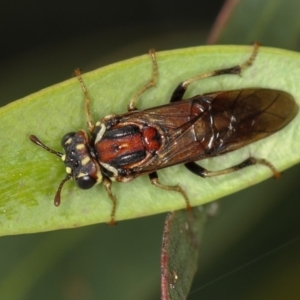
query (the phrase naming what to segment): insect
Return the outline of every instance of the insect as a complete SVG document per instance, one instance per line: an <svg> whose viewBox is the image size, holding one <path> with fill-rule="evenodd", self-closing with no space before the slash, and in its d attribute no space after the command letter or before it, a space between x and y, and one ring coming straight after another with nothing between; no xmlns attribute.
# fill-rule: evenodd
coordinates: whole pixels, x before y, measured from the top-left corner
<svg viewBox="0 0 300 300"><path fill-rule="evenodd" d="M75 71L85 96L85 111L88 128L88 132L82 130L65 134L61 141L64 153L58 152L47 147L34 135L29 136L31 141L46 150L60 157L65 164L67 175L61 182L57 190L54 201L55 206L60 206L62 188L66 181L73 179L80 189L88 189L102 182L113 205L110 216L110 224L114 224L117 204L117 199L111 189L113 181L128 182L141 175L148 175L152 184L165 190L179 192L185 200L187 209L191 207L189 200L185 192L179 185L171 186L161 184L158 178L157 170L178 164L184 164L188 170L201 177L211 177L230 173L255 164L263 164L270 168L274 175L278 177L279 173L271 163L264 159L250 157L244 161L232 167L217 171L209 171L194 162L202 159L219 155L238 149L248 144L268 136L284 127L296 116L298 109L293 97L289 94L283 91L271 89L255 88L214 92L196 96L183 100L184 93L192 83L205 78L228 74L238 75L253 63L258 52L259 44L254 44L253 51L250 57L245 63L228 68L212 71L195 76L180 83L174 91L168 104L140 111L136 107L136 102L142 93L156 85L158 74L158 68L154 49L149 51L152 62L153 72L151 80L134 94L128 106L128 112L120 115L109 115L97 122L93 122L89 107L90 102L88 92L79 70Z"/></svg>

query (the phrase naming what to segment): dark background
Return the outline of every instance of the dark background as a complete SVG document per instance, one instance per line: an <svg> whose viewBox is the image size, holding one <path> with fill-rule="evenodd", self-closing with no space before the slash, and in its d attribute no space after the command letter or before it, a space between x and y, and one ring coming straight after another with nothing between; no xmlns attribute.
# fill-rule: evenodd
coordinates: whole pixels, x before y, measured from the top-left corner
<svg viewBox="0 0 300 300"><path fill-rule="evenodd" d="M123 59L146 53L152 47L161 50L200 45L205 43L208 30L213 23L222 3L222 0L208 1L186 1L182 3L175 3L171 1L95 1L12 1L7 4L1 6L0 16L1 20L0 34L1 38L0 57L0 78L2 101L8 102L63 80L70 78L73 70L79 66L85 71ZM10 81L12 76L19 86L11 86Z"/></svg>

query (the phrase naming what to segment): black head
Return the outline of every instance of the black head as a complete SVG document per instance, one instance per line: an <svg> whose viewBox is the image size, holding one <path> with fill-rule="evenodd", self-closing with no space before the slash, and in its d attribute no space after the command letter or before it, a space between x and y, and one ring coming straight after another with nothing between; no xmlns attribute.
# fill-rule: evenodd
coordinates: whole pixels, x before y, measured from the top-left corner
<svg viewBox="0 0 300 300"><path fill-rule="evenodd" d="M61 190L65 182L72 178L73 178L79 188L84 189L88 189L101 182L102 180L102 175L99 164L93 156L91 152L90 141L89 137L85 131L81 130L76 133L74 132L69 133L64 136L61 141L62 147L64 148L65 154L56 151L49 148L41 142L38 138L33 135L30 136L30 140L47 151L60 157L64 162L66 166L66 170L67 174L60 184L56 193L54 203L56 206L60 206L60 196Z"/></svg>
<svg viewBox="0 0 300 300"><path fill-rule="evenodd" d="M71 174L75 181L78 186L82 189L88 189L98 183L102 182L102 175L100 169L99 164L93 156L91 152L92 150L90 146L90 139L85 131L81 130L76 133L72 132L65 135L62 139L61 144L64 149L65 153L62 158L66 166L66 170L67 174Z"/></svg>

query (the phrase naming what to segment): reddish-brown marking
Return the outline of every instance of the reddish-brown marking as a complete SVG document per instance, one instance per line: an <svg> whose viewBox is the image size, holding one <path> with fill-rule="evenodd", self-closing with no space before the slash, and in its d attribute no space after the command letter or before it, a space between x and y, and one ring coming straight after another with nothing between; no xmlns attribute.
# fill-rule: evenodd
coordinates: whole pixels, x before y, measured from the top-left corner
<svg viewBox="0 0 300 300"><path fill-rule="evenodd" d="M99 141L95 146L96 150L98 154L98 160L104 163L110 163L115 160L119 157L125 155L138 151L144 151L144 147L141 134L137 133L136 134L116 139L104 139Z"/></svg>
<svg viewBox="0 0 300 300"><path fill-rule="evenodd" d="M161 144L159 139L159 135L156 129L152 127L146 127L142 129L142 134L144 141L144 145L147 151L148 151L151 153L155 152L156 151L160 148Z"/></svg>

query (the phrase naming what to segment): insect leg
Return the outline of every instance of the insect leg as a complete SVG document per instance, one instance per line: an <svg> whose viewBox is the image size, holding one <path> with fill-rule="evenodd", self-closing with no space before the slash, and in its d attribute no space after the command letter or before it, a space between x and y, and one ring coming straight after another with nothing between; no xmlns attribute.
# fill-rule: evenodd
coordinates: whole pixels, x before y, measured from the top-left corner
<svg viewBox="0 0 300 300"><path fill-rule="evenodd" d="M217 171L210 171L202 167L194 162L190 162L185 164L186 168L193 173L204 178L222 175L234 172L249 166L257 164L261 164L266 166L270 168L273 173L274 178L279 178L280 174L272 164L266 160L252 157L249 157L249 158L242 162L232 167Z"/></svg>
<svg viewBox="0 0 300 300"><path fill-rule="evenodd" d="M149 52L152 62L152 77L148 83L146 84L135 93L130 101L129 105L128 106L128 111L131 111L136 110L136 106L135 105L137 100L140 96L142 94L147 90L150 88L155 86L157 81L158 75L158 68L156 59L155 50L154 49L150 49Z"/></svg>
<svg viewBox="0 0 300 300"><path fill-rule="evenodd" d="M181 194L184 198L186 203L186 209L191 209L191 206L188 198L185 192L179 185L173 186L167 186L160 183L159 181L157 172L153 172L149 174L149 178L152 184L155 186L165 190L170 190L175 191L181 193Z"/></svg>
<svg viewBox="0 0 300 300"><path fill-rule="evenodd" d="M195 76L180 83L179 84L174 91L171 97L170 102L174 102L182 100L183 96L189 85L196 81L206 78L222 75L227 74L240 75L243 69L247 68L247 67L251 66L257 55L260 44L256 42L255 42L253 46L253 50L251 55L249 59L247 59L247 61L242 64L231 67L218 70L211 71L201 74Z"/></svg>
<svg viewBox="0 0 300 300"><path fill-rule="evenodd" d="M80 84L82 88L83 92L85 96L85 100L84 105L85 113L87 121L88 128L91 133L93 132L94 127L94 123L93 123L90 111L90 99L88 93L88 91L85 85L81 75L81 71L80 69L76 69L74 72L79 81Z"/></svg>
<svg viewBox="0 0 300 300"><path fill-rule="evenodd" d="M105 177L103 180L103 183L107 193L113 204L112 210L111 213L111 219L109 223L107 223L111 226L114 226L116 224L115 219L115 215L117 203L117 199L113 193L112 193L111 189L112 183L110 179Z"/></svg>

